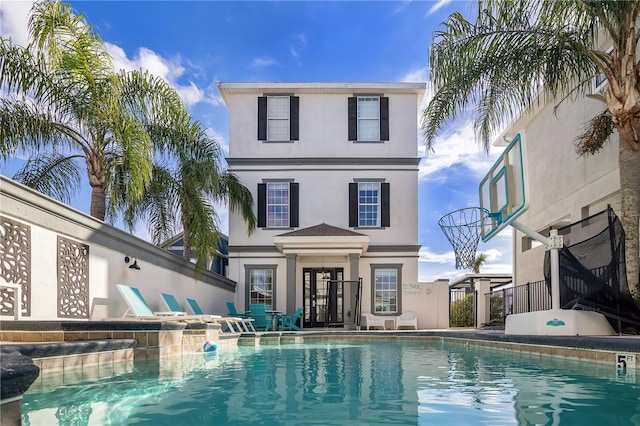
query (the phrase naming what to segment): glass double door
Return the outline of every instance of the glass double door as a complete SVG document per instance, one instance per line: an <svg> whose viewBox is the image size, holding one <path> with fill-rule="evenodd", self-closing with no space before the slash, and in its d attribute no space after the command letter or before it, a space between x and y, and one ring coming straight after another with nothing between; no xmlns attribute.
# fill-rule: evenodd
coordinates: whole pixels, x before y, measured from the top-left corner
<svg viewBox="0 0 640 426"><path fill-rule="evenodd" d="M329 326L336 327L344 325L344 293L343 272L343 268L303 268L303 274L304 296L304 327L308 328Z"/></svg>

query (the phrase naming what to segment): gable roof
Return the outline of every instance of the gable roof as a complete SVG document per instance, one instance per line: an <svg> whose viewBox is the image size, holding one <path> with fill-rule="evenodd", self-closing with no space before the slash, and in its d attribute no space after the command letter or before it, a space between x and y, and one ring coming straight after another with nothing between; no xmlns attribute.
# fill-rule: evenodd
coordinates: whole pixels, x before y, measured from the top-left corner
<svg viewBox="0 0 640 426"><path fill-rule="evenodd" d="M329 225L325 223L273 236L274 245L284 254L310 255L340 255L357 254L361 255L367 251L370 238L368 235L363 234L350 230Z"/></svg>
<svg viewBox="0 0 640 426"><path fill-rule="evenodd" d="M321 224L277 235L279 237L305 237L318 236L327 237L334 236L338 237L351 236L364 236L364 234L342 228L329 225L325 223L321 223Z"/></svg>

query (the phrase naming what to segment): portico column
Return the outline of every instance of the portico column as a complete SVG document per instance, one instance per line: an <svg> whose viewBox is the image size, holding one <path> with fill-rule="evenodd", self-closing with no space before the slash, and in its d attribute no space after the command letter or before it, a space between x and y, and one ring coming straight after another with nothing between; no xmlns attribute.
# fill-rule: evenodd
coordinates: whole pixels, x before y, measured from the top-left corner
<svg viewBox="0 0 640 426"><path fill-rule="evenodd" d="M296 260L297 254L286 254L286 312L291 313L295 312L296 308Z"/></svg>
<svg viewBox="0 0 640 426"><path fill-rule="evenodd" d="M351 253L350 255L349 253L350 269L350 278L348 278L352 281L356 281L358 280L360 275L359 272L359 263L360 255L357 253Z"/></svg>

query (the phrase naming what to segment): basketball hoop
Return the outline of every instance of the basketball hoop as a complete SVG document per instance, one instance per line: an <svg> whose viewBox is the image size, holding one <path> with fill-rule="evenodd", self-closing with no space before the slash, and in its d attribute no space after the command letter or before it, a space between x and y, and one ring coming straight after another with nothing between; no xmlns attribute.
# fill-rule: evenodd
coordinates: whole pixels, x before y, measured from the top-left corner
<svg viewBox="0 0 640 426"><path fill-rule="evenodd" d="M455 269L473 269L475 262L475 256L478 243L481 236L482 228L486 225L485 221L489 220L489 210L478 207L471 207L457 210L447 214L438 220L439 225L453 247L456 257Z"/></svg>

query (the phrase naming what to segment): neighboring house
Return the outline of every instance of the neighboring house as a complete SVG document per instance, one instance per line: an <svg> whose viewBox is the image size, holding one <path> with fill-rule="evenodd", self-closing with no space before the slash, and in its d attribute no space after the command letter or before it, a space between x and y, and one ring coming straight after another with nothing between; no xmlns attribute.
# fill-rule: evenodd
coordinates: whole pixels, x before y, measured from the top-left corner
<svg viewBox="0 0 640 426"><path fill-rule="evenodd" d="M526 194L529 204L528 210L516 220L548 237L551 228L559 228L604 210L609 203L619 216L621 203L618 163L618 136L616 132L606 144L604 150L594 156L581 157L576 153L575 140L584 130L585 123L606 107L598 98L604 83L601 78L594 79L592 93L567 100L558 105L552 101L545 104L541 97L541 105L530 112L524 114L499 137L499 144L506 145L505 139L510 141L519 131L524 131L526 146L526 162L529 185ZM544 246L520 232L513 229L513 273L515 286L544 279L543 272Z"/></svg>
<svg viewBox="0 0 640 426"><path fill-rule="evenodd" d="M218 88L229 111L229 168L254 195L258 229L249 236L242 218L232 213L229 220L229 278L238 282L236 301L245 310L249 303L264 303L271 309L292 313L297 307L304 307L304 326L309 327L323 325L327 319L332 326L354 325L357 283L362 278L362 311L393 316L421 307L411 299L403 303L402 285L418 283L418 179L417 124L418 110L426 84L410 83L219 83Z"/></svg>
<svg viewBox="0 0 640 426"><path fill-rule="evenodd" d="M225 234L220 234L220 240L214 257L211 262L209 270L223 276L228 277L228 253L227 249L228 243L228 238ZM183 232L177 235L161 244L160 247L180 257L183 257ZM196 259L192 256L191 262L195 263Z"/></svg>

